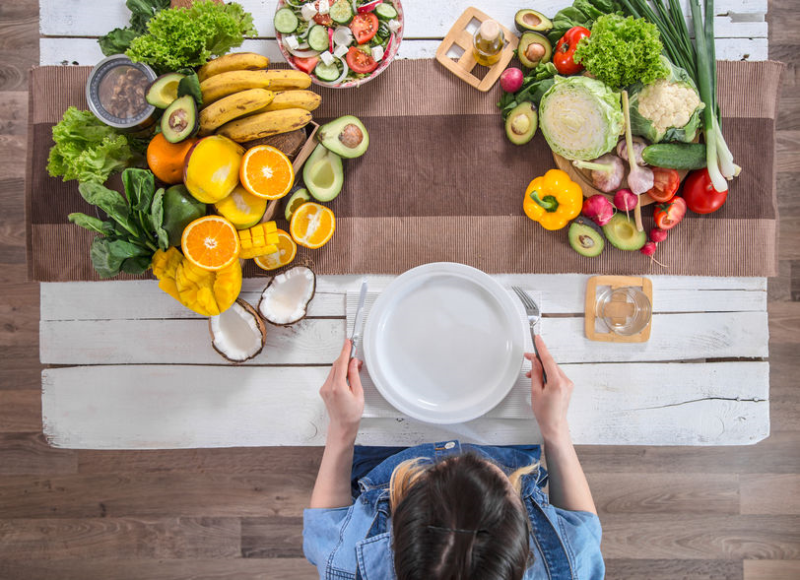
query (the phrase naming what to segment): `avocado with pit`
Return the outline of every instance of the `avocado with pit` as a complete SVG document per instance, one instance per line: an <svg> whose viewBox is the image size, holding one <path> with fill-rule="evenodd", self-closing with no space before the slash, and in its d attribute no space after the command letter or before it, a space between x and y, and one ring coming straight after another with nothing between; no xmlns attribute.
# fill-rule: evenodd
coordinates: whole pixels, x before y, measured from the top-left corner
<svg viewBox="0 0 800 580"><path fill-rule="evenodd" d="M195 134L199 126L198 112L196 102L193 97L189 95L185 95L176 99L165 111L161 119L161 127L162 133L167 141L171 143L177 143L186 139Z"/></svg>
<svg viewBox="0 0 800 580"><path fill-rule="evenodd" d="M356 116L346 115L332 121L320 127L316 134L319 142L332 152L344 158L357 158L365 153L369 145L369 135L364 125Z"/></svg>
<svg viewBox="0 0 800 580"><path fill-rule="evenodd" d="M311 197L305 188L301 188L294 192L285 204L285 217L287 221L291 221L292 214L302 205L307 202L311 201Z"/></svg>
<svg viewBox="0 0 800 580"><path fill-rule="evenodd" d="M517 55L522 65L530 69L536 68L539 64L548 63L552 57L552 46L550 42L544 35L537 32L527 31L521 36L517 50Z"/></svg>
<svg viewBox="0 0 800 580"><path fill-rule="evenodd" d="M157 108L161 109L165 109L175 101L178 97L178 87L180 83L185 77L182 73L169 73L159 77L151 83L147 90L145 97L147 102Z"/></svg>
<svg viewBox="0 0 800 580"><path fill-rule="evenodd" d="M610 243L615 247L621 250L632 251L640 250L644 246L647 241L647 234L643 231L638 231L633 220L621 213L616 213L609 222L603 226L603 232Z"/></svg>
<svg viewBox="0 0 800 580"><path fill-rule="evenodd" d="M522 145L531 141L538 127L538 115L532 102L526 101L513 108L506 119L505 126L506 135L511 143L518 145Z"/></svg>
<svg viewBox="0 0 800 580"><path fill-rule="evenodd" d="M303 181L310 194L318 201L325 202L333 200L341 191L343 184L343 166L341 157L320 144L314 150L303 166Z"/></svg>
<svg viewBox="0 0 800 580"><path fill-rule="evenodd" d="M572 222L568 231L568 237L570 245L578 254L587 257L595 257L601 254L604 248L605 242L600 227L591 221L583 217L579 217Z"/></svg>
<svg viewBox="0 0 800 580"><path fill-rule="evenodd" d="M515 26L519 32L534 31L532 32L548 33L553 27L552 21L540 12L530 9L523 9L518 11L515 16Z"/></svg>

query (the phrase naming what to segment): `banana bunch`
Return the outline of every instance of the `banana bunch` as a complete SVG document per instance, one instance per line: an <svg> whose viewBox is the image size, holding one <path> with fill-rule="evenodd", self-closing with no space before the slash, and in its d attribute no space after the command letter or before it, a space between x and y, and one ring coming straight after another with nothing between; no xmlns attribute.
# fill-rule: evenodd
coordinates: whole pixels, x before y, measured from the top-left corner
<svg viewBox="0 0 800 580"><path fill-rule="evenodd" d="M308 89L312 79L304 72L292 70L268 70L269 58L255 53L232 53L210 61L198 71L204 106L200 113L200 135L220 134L240 143L302 128L312 120L311 112L320 105L321 97Z"/></svg>

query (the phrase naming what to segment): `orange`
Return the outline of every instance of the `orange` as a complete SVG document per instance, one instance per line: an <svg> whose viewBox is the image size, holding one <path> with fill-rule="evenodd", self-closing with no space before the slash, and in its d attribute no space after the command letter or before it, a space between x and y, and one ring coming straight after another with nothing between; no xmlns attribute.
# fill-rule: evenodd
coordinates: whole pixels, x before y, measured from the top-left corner
<svg viewBox="0 0 800 580"><path fill-rule="evenodd" d="M282 198L289 192L294 182L294 170L291 162L285 154L276 148L268 145L259 145L246 151L242 159L240 170L240 182L249 192L256 196L271 200Z"/></svg>
<svg viewBox="0 0 800 580"><path fill-rule="evenodd" d="M189 151L198 139L187 139L179 143L169 143L163 135L159 133L149 143L146 155L149 168L158 179L168 184L177 184L183 181L184 162Z"/></svg>
<svg viewBox="0 0 800 580"><path fill-rule="evenodd" d="M307 202L299 207L292 215L290 226L291 236L296 243L304 247L312 249L320 248L330 240L335 230L335 216L329 208L313 202Z"/></svg>
<svg viewBox="0 0 800 580"><path fill-rule="evenodd" d="M279 237L278 248L278 252L264 255L254 258L256 265L265 270L274 270L290 263L294 260L297 252L297 245L288 233L280 229L276 231Z"/></svg>
<svg viewBox="0 0 800 580"><path fill-rule="evenodd" d="M232 264L238 257L240 250L239 234L233 224L223 217L213 215L199 218L190 223L183 231L181 243L181 248L186 259L199 268L211 271L220 270Z"/></svg>

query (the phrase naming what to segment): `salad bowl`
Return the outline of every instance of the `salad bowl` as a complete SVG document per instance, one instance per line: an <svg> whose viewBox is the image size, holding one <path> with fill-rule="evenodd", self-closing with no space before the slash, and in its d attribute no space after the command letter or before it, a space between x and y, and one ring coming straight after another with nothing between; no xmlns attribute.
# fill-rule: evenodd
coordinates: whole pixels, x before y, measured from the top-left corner
<svg viewBox="0 0 800 580"><path fill-rule="evenodd" d="M279 48L286 61L292 68L309 74L315 85L338 89L355 87L365 84L385 71L397 54L404 33L404 15L401 0L299 0L278 0L275 16L275 32Z"/></svg>

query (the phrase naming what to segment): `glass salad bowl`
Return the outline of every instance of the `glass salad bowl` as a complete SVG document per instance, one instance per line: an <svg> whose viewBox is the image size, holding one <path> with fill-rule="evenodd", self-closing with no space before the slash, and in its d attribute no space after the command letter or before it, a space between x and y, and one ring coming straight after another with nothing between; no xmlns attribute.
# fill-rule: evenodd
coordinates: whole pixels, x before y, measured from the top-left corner
<svg viewBox="0 0 800 580"><path fill-rule="evenodd" d="M386 70L397 54L404 33L404 15L401 0L278 0L274 21L275 33L279 48L286 61L292 68L309 74L314 84L330 88L346 88L357 87L370 81Z"/></svg>

